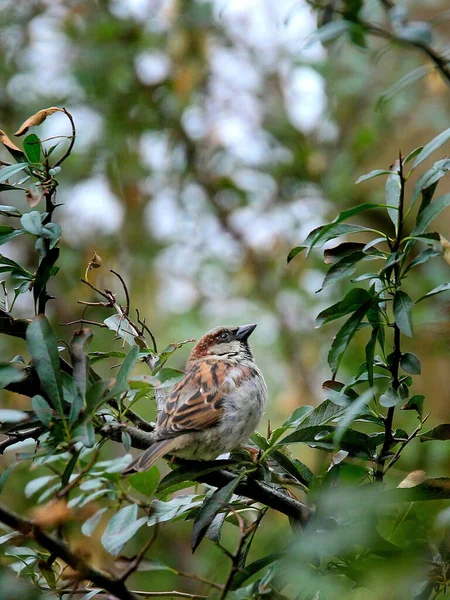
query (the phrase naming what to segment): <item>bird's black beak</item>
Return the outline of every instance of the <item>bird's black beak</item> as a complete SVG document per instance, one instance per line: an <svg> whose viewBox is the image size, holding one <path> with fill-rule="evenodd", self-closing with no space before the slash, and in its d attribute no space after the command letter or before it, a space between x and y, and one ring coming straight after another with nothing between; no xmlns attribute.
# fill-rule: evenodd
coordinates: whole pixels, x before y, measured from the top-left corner
<svg viewBox="0 0 450 600"><path fill-rule="evenodd" d="M249 337L254 330L256 328L257 324L247 324L249 325L244 325L239 327L235 335L235 336L237 340L245 342Z"/></svg>

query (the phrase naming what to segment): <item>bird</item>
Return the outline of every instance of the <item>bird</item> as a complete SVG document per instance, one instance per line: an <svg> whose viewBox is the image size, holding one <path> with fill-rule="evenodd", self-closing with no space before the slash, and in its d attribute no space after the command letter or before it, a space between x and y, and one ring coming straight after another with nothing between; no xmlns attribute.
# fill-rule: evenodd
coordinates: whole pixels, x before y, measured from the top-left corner
<svg viewBox="0 0 450 600"><path fill-rule="evenodd" d="M188 460L212 460L244 443L259 424L267 401L268 393L265 380L254 360L248 339L257 325L249 324L241 326L219 326L206 333L194 346L187 361L184 377L171 390L158 417L155 429L155 442L126 468L125 473L146 471L161 457L168 454Z"/></svg>

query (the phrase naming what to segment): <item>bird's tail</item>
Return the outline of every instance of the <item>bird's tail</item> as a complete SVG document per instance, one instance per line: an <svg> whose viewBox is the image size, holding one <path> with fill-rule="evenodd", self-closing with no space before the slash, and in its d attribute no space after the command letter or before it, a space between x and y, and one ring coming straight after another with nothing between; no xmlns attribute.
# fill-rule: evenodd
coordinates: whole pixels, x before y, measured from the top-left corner
<svg viewBox="0 0 450 600"><path fill-rule="evenodd" d="M127 474L135 472L143 472L149 469L156 461L160 457L171 452L177 446L177 439L166 439L155 443L151 447L146 450L135 460L128 466L123 474Z"/></svg>

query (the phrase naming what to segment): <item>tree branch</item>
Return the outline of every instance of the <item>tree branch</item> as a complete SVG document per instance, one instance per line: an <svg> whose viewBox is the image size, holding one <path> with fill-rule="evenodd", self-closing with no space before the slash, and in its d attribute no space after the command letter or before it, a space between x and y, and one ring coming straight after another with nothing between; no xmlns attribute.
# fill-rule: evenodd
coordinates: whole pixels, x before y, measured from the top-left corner
<svg viewBox="0 0 450 600"><path fill-rule="evenodd" d="M137 600L138 596L129 590L126 586L123 581L114 578L90 566L81 558L74 554L64 542L50 535L45 532L31 521L22 517L16 513L0 505L0 521L9 527L17 531L26 536L33 538L44 548L64 561L75 571L79 574L81 579L89 580L97 586L105 590L120 600Z"/></svg>

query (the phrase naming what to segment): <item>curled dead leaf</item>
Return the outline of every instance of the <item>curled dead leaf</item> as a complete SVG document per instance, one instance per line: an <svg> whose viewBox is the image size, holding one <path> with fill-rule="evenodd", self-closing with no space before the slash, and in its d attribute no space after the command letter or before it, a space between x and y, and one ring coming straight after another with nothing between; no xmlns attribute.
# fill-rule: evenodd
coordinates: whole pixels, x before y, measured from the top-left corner
<svg viewBox="0 0 450 600"><path fill-rule="evenodd" d="M420 484L426 479L427 475L423 470L415 470L410 473L398 484L397 488L412 488Z"/></svg>
<svg viewBox="0 0 450 600"><path fill-rule="evenodd" d="M19 152L23 154L23 151L16 145L14 143L3 130L0 130L0 141L8 150L16 152Z"/></svg>
<svg viewBox="0 0 450 600"><path fill-rule="evenodd" d="M102 263L102 259L100 255L99 255L94 251L93 257L92 258L89 264L90 268L94 269L99 268L101 267Z"/></svg>
<svg viewBox="0 0 450 600"><path fill-rule="evenodd" d="M64 112L63 109L56 107L51 107L46 109L43 109L31 116L22 124L14 135L16 136L20 136L26 133L30 127L39 125L49 116L57 112Z"/></svg>
<svg viewBox="0 0 450 600"><path fill-rule="evenodd" d="M62 499L57 500L53 500L41 506L34 508L31 515L33 522L37 525L43 528L51 528L66 522L71 518L71 511L68 506L66 501Z"/></svg>
<svg viewBox="0 0 450 600"><path fill-rule="evenodd" d="M27 190L25 195L26 197L27 204L32 208L36 207L40 202L43 196L42 194L40 195L35 195L29 190Z"/></svg>

